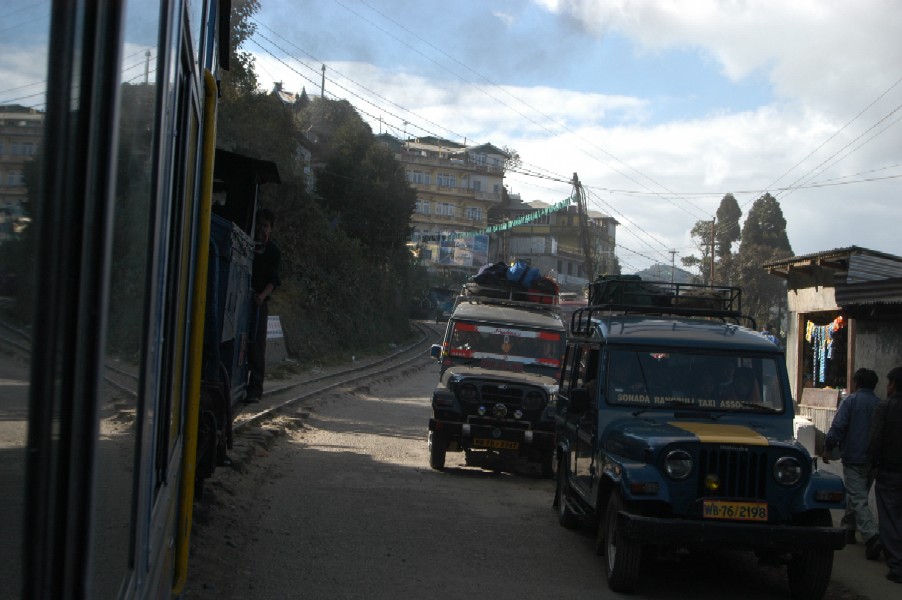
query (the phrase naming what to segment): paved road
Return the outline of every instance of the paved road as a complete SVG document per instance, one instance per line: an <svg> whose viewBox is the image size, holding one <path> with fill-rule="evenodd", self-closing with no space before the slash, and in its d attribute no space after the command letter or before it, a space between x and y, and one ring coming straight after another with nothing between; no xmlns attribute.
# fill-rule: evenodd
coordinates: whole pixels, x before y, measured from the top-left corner
<svg viewBox="0 0 902 600"><path fill-rule="evenodd" d="M206 600L303 598L308 599L456 599L475 596L494 600L569 597L620 597L608 591L600 559L592 553L592 532L561 529L550 506L553 494L553 482L521 475L491 473L463 467L458 454L449 454L449 467L443 474L429 469L424 435L430 412L428 398L437 378L437 367L425 359L399 377L313 399L244 439L243 457L236 459L237 470L220 469L208 485L208 501L197 509L191 570L185 599ZM740 553L713 553L674 560L649 559L643 562L641 584L633 598L754 599L789 597L784 568L759 567L752 556ZM860 545L838 553L837 574L826 595L827 600L893 597L896 587L882 579L882 565L865 561Z"/></svg>

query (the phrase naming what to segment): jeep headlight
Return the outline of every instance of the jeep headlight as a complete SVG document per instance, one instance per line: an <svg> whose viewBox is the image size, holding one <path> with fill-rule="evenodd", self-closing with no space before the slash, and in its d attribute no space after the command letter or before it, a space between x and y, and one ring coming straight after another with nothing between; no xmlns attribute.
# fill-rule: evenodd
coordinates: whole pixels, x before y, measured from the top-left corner
<svg viewBox="0 0 902 600"><path fill-rule="evenodd" d="M478 394L476 387L472 384L462 384L458 389L458 396L462 402L476 402Z"/></svg>
<svg viewBox="0 0 902 600"><path fill-rule="evenodd" d="M692 459L689 453L684 450L673 450L666 455L664 463L665 470L668 476L677 480L682 480L689 476L692 471Z"/></svg>
<svg viewBox="0 0 902 600"><path fill-rule="evenodd" d="M544 398L541 393L534 391L530 391L525 397L522 404L524 409L529 410L536 410L542 407L544 400Z"/></svg>
<svg viewBox="0 0 902 600"><path fill-rule="evenodd" d="M779 458L775 463L773 470L774 477L777 482L783 485L790 486L799 482L802 475L802 467L800 462L794 457L787 456Z"/></svg>

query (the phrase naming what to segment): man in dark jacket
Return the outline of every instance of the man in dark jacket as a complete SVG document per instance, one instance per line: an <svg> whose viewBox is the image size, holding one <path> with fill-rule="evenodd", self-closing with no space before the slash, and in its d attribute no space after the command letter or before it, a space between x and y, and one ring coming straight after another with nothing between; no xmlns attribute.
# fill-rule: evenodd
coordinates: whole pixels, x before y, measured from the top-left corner
<svg viewBox="0 0 902 600"><path fill-rule="evenodd" d="M872 421L868 454L875 471L875 492L879 523L879 533L889 571L886 578L891 581L902 584L902 367L896 367L887 374L887 398L876 407Z"/></svg>
<svg viewBox="0 0 902 600"><path fill-rule="evenodd" d="M854 533L856 526L866 544L866 558L873 560L879 559L880 543L875 522L869 506L869 494L874 481L869 459L867 454L872 416L880 400L873 392L879 378L875 371L861 367L854 373L852 381L852 394L846 397L840 405L826 436L825 448L827 455L836 447L840 448L843 467L843 475L848 499L847 512L843 520L850 535L849 541L854 543Z"/></svg>
<svg viewBox="0 0 902 600"><path fill-rule="evenodd" d="M281 284L280 274L281 268L281 253L277 245L270 239L275 219L274 214L266 209L261 209L257 212L256 219L255 252L252 270L251 286L254 295L251 309L249 333L250 337L248 348L249 378L245 402L250 403L258 402L262 396L266 362L265 354L266 350L268 315L268 301L275 288Z"/></svg>

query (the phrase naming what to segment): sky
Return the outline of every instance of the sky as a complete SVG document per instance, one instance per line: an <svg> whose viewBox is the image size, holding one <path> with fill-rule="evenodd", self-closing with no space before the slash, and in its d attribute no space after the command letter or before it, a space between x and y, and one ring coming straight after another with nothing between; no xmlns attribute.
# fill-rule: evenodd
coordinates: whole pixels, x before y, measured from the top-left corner
<svg viewBox="0 0 902 600"><path fill-rule="evenodd" d="M617 254L625 273L699 253L688 233L698 220L711 221L724 194L732 193L746 215L756 198L769 191L780 202L794 254L801 255L853 245L902 256L902 137L902 5L895 0L453 0L260 0L260 11L253 17L257 30L242 50L253 53L261 89L269 91L278 80L285 90L348 100L375 131L403 137L435 136L470 145L489 143L517 151L523 164L504 178L509 191L528 201L556 202L571 196L574 172L586 191L589 208L618 219ZM41 104L40 77L30 72L47 61L27 40L44 45L49 0L11 0L0 16L0 103ZM142 77L140 41L134 38L135 71L123 77ZM135 30L154 31L134 18Z"/></svg>
<svg viewBox="0 0 902 600"><path fill-rule="evenodd" d="M586 190L589 207L618 219L617 252L626 273L699 252L688 233L698 220L712 220L725 193L732 193L746 215L756 198L769 191L781 204L793 253L799 255L855 245L902 256L902 137L902 5L892 0L708 0L678 1L620 0L459 0L452 3L429 0L260 0L256 35L245 49L253 53L262 89L280 80L286 90L349 100L375 130L401 136L435 135L466 144L488 143L517 150L525 173L509 173L504 183L524 200L556 202L571 195L574 172Z"/></svg>

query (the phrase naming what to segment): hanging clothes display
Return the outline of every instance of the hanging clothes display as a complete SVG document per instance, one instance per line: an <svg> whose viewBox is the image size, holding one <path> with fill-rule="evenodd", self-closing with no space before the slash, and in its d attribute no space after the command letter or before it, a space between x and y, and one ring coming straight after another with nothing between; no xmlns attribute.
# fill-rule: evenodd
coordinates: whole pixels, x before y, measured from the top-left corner
<svg viewBox="0 0 902 600"><path fill-rule="evenodd" d="M811 364L811 377L816 386L829 385L843 387L845 383L844 378L846 349L845 322L843 316L839 316L827 325L817 325L811 321L807 321L805 339L811 346L813 354Z"/></svg>

